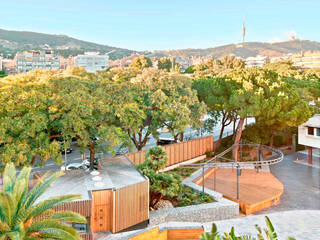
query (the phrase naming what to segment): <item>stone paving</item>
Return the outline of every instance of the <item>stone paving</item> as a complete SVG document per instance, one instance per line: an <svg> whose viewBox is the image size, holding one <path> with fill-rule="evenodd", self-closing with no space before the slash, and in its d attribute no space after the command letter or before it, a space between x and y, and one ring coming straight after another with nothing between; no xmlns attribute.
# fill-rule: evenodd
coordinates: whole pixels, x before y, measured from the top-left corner
<svg viewBox="0 0 320 240"><path fill-rule="evenodd" d="M280 240L285 240L288 236L293 237L297 240L316 240L320 239L320 211L312 210L296 210L294 211L290 211L280 212L268 214L268 218L269 217L277 233ZM236 227L235 228L235 233L240 235L249 234L256 237L257 231L254 225L258 224L262 229L266 227L264 216L264 215L252 215L240 218L228 220L216 221L215 223L220 233L229 232L232 226ZM211 231L212 223L204 223L203 225L206 232Z"/></svg>
<svg viewBox="0 0 320 240"><path fill-rule="evenodd" d="M257 213L257 214L264 213L268 213L280 211L293 210L320 210L320 169L296 163L297 155L299 159L307 158L306 154L298 153L294 153L289 155L285 155L284 160L276 165L271 166L271 173L283 183L284 187L284 192L281 197L281 200L275 205L269 208Z"/></svg>

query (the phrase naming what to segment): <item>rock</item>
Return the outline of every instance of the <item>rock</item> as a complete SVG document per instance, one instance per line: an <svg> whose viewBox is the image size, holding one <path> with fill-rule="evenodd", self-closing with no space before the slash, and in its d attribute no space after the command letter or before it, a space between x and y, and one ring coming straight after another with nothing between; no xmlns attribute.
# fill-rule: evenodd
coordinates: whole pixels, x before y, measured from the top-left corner
<svg viewBox="0 0 320 240"><path fill-rule="evenodd" d="M163 209L174 208L173 204L168 200L160 200L155 206L154 208L158 210Z"/></svg>

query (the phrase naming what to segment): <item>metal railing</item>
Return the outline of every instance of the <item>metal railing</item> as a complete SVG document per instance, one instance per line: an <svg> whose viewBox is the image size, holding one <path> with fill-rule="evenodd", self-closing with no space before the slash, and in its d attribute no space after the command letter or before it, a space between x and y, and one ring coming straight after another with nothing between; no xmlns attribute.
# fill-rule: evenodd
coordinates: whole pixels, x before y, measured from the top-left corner
<svg viewBox="0 0 320 240"><path fill-rule="evenodd" d="M205 183L205 173L208 169L213 168L228 168L237 169L237 199L239 199L239 177L241 174L241 169L247 167L251 165L255 167L260 167L263 165L272 165L278 163L282 161L284 156L281 150L269 147L269 146L252 143L242 143L238 145L242 150L242 146L256 147L258 150L259 156L257 161L237 161L224 157L223 156L233 150L237 145L233 145L224 151L203 163L185 164L181 164L181 168L185 168L202 169L202 192L205 193L204 181ZM260 155L264 150L269 152L273 152L271 156L275 155L275 157L271 159L263 159ZM214 190L216 190L216 171L214 171ZM217 162L217 159L221 159L227 162Z"/></svg>

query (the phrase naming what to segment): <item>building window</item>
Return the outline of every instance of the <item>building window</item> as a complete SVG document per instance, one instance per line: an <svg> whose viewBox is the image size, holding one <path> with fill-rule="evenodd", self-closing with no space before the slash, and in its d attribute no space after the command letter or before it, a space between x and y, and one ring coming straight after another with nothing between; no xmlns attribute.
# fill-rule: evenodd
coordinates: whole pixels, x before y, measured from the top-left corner
<svg viewBox="0 0 320 240"><path fill-rule="evenodd" d="M308 127L308 135L314 135L314 128L312 127Z"/></svg>
<svg viewBox="0 0 320 240"><path fill-rule="evenodd" d="M320 128L317 128L316 131L316 136L320 137Z"/></svg>

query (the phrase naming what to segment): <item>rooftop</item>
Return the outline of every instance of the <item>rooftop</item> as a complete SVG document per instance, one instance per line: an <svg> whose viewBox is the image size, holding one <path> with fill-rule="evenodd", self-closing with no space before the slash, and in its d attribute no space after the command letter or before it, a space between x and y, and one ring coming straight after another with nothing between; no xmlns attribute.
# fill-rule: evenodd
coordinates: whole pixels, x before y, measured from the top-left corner
<svg viewBox="0 0 320 240"><path fill-rule="evenodd" d="M57 196L65 194L82 194L82 200L87 200L91 199L91 191L111 189L118 189L127 186L142 182L146 180L145 178L128 159L124 156L118 156L116 157L101 159L100 161L103 169L98 170L100 179L99 181L94 181L93 178L98 176L94 176L87 172L83 170L75 170L67 171L66 174L57 179L51 186L48 191L43 194L38 200L38 202L47 199L51 197Z"/></svg>
<svg viewBox="0 0 320 240"><path fill-rule="evenodd" d="M320 126L320 114L315 114L314 116L310 118L307 122L302 125L302 126L311 127L315 127L319 128Z"/></svg>

